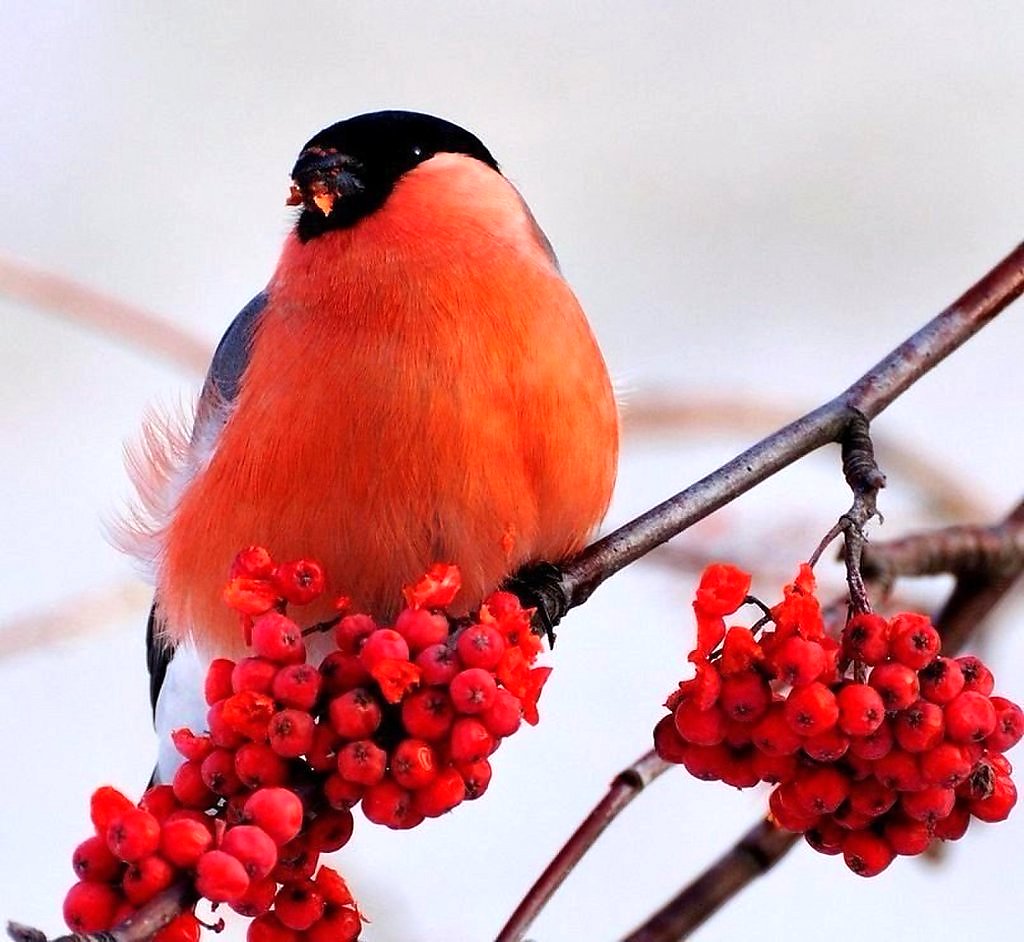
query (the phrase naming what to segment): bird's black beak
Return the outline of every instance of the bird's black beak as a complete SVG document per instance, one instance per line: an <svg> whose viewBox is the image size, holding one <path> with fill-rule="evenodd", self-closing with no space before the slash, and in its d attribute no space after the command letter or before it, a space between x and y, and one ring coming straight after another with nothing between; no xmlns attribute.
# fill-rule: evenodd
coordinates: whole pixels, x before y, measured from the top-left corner
<svg viewBox="0 0 1024 942"><path fill-rule="evenodd" d="M362 191L365 187L358 175L359 164L348 156L320 148L310 148L301 153L292 171L292 186L286 205L303 205L309 210L317 210L325 216L330 214L337 200Z"/></svg>

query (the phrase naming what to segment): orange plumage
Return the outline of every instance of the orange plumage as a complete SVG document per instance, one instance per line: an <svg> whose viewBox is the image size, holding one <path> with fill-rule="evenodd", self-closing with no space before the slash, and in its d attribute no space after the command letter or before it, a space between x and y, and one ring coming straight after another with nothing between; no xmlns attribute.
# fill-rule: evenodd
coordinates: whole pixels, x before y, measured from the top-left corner
<svg viewBox="0 0 1024 942"><path fill-rule="evenodd" d="M382 205L356 224L304 241L290 235L268 289L236 396L208 453L179 472L179 489L156 536L158 611L174 640L192 634L206 650L228 650L237 645L237 622L221 603L221 589L233 555L244 545L264 543L278 559L308 556L323 562L332 581L328 594L349 594L356 608L386 618L400 604L400 588L436 561L455 562L463 572L462 606L471 607L525 562L557 560L581 548L607 509L615 475L619 428L607 370L580 307L559 272L536 225L515 189L496 171L466 154L440 153L403 174ZM159 461L147 473L159 475Z"/></svg>

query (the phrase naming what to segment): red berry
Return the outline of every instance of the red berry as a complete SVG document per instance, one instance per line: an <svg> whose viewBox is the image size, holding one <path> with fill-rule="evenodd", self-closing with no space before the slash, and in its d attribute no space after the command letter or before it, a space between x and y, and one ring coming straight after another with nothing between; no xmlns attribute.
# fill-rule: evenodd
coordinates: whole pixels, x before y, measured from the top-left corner
<svg viewBox="0 0 1024 942"><path fill-rule="evenodd" d="M162 823L169 815L180 808L179 804L173 793L173 787L168 784L150 786L140 800L139 807L152 814Z"/></svg>
<svg viewBox="0 0 1024 942"><path fill-rule="evenodd" d="M752 723L765 714L771 700L771 691L766 681L755 671L743 671L724 678L717 706L729 717L737 722Z"/></svg>
<svg viewBox="0 0 1024 942"><path fill-rule="evenodd" d="M298 942L299 936L295 931L282 925L274 913L269 912L255 918L250 924L247 931L247 942Z"/></svg>
<svg viewBox="0 0 1024 942"><path fill-rule="evenodd" d="M402 702L401 711L402 723L410 736L430 741L438 740L447 734L452 725L454 712L448 693L434 687L420 690L408 697Z"/></svg>
<svg viewBox="0 0 1024 942"><path fill-rule="evenodd" d="M132 862L154 854L158 850L161 828L160 823L148 812L132 807L112 817L106 832L106 841L109 849L120 860Z"/></svg>
<svg viewBox="0 0 1024 942"><path fill-rule="evenodd" d="M792 730L800 736L809 737L826 731L836 724L839 714L839 708L835 696L830 689L823 684L815 682L791 691L785 703L784 710L786 719Z"/></svg>
<svg viewBox="0 0 1024 942"><path fill-rule="evenodd" d="M786 718L782 704L773 706L755 725L751 734L752 741L756 748L770 756L790 755L800 749L802 740L791 728Z"/></svg>
<svg viewBox="0 0 1024 942"><path fill-rule="evenodd" d="M220 849L230 854L241 862L250 880L262 880L268 876L276 865L278 854L277 846L273 838L261 827L248 825L238 825L227 830L220 844Z"/></svg>
<svg viewBox="0 0 1024 942"><path fill-rule="evenodd" d="M200 895L214 902L232 902L242 897L249 888L249 878L243 865L238 859L222 850L212 850L205 853L197 862L195 886Z"/></svg>
<svg viewBox="0 0 1024 942"><path fill-rule="evenodd" d="M123 864L109 849L105 839L97 835L89 838L78 845L73 854L72 863L75 874L82 881L101 883L113 882L120 876Z"/></svg>
<svg viewBox="0 0 1024 942"><path fill-rule="evenodd" d="M383 778L387 764L387 753L371 740L365 739L349 743L339 751L337 762L338 770L342 777L348 781L365 786L374 785Z"/></svg>
<svg viewBox="0 0 1024 942"><path fill-rule="evenodd" d="M254 619L252 634L252 645L257 655L279 664L300 663L305 660L305 646L300 628L293 620L277 612L268 612Z"/></svg>
<svg viewBox="0 0 1024 942"><path fill-rule="evenodd" d="M333 809L347 809L352 807L360 801L366 788L343 779L339 773L335 773L328 776L322 786L325 799Z"/></svg>
<svg viewBox="0 0 1024 942"><path fill-rule="evenodd" d="M486 758L469 764L461 764L456 767L465 784L467 801L479 798L486 790L492 777L492 767ZM750 784L756 784L755 780Z"/></svg>
<svg viewBox="0 0 1024 942"><path fill-rule="evenodd" d="M367 637L360 650L359 655L360 661L366 669L372 672L375 665L384 660L396 660L405 661L409 659L409 646L401 634L391 629L382 628L376 630Z"/></svg>
<svg viewBox="0 0 1024 942"><path fill-rule="evenodd" d="M165 822L162 828L159 847L160 854L171 863L182 869L192 869L201 855L211 848L214 839L207 825L191 819L182 818L172 821Z"/></svg>
<svg viewBox="0 0 1024 942"><path fill-rule="evenodd" d="M211 706L215 703L228 697L232 692L232 677L235 665L233 661L223 658L217 658L212 661L207 670L204 686L204 692L206 703Z"/></svg>
<svg viewBox="0 0 1024 942"><path fill-rule="evenodd" d="M290 708L279 711L272 716L268 728L270 747L281 756L287 758L295 758L305 754L312 748L314 733L314 719L307 711Z"/></svg>
<svg viewBox="0 0 1024 942"><path fill-rule="evenodd" d="M424 787L436 777L439 764L433 748L426 741L415 739L404 739L395 748L390 759L391 773L398 785L405 789L414 790Z"/></svg>
<svg viewBox="0 0 1024 942"><path fill-rule="evenodd" d="M115 914L121 902L120 896L109 885L90 882L79 882L72 886L66 895L63 905L63 916L68 928L77 933L105 932L113 926Z"/></svg>
<svg viewBox="0 0 1024 942"><path fill-rule="evenodd" d="M285 788L273 787L256 790L245 802L245 814L252 823L266 831L277 845L282 845L292 840L300 831L303 818L303 808L301 800L295 793Z"/></svg>
<svg viewBox="0 0 1024 942"><path fill-rule="evenodd" d="M208 788L203 778L201 763L186 761L176 771L173 779L172 786L176 798L187 808L202 810L213 806L216 802L218 796Z"/></svg>
<svg viewBox="0 0 1024 942"><path fill-rule="evenodd" d="M422 682L428 685L445 685L450 683L452 679L463 667L454 649L447 644L434 644L420 651L415 660L416 665L420 668ZM434 616L425 609L410 610L405 611Z"/></svg>
<svg viewBox="0 0 1024 942"><path fill-rule="evenodd" d="M485 624L477 624L463 630L458 636L456 642L457 651L463 663L468 667L483 668L489 670L496 669L507 647L504 637L494 628Z"/></svg>
<svg viewBox="0 0 1024 942"><path fill-rule="evenodd" d="M972 656L961 656L956 659L964 678L964 690L976 692L988 696L992 693L994 686L994 678L991 671L987 667L979 658Z"/></svg>
<svg viewBox="0 0 1024 942"><path fill-rule="evenodd" d="M214 749L202 762L200 768L201 778L208 789L217 795L228 797L242 790L243 784L235 769L235 753L222 749Z"/></svg>
<svg viewBox="0 0 1024 942"><path fill-rule="evenodd" d="M236 693L247 690L264 694L270 694L273 681L279 666L265 657L247 657L237 662L232 672L232 691Z"/></svg>
<svg viewBox="0 0 1024 942"><path fill-rule="evenodd" d="M969 809L972 815L985 822L996 822L1005 820L1016 803L1017 793L1014 783L1008 776L1000 775L995 778L991 794L986 797L974 799L969 804Z"/></svg>
<svg viewBox="0 0 1024 942"><path fill-rule="evenodd" d="M426 817L436 817L449 811L459 804L466 797L466 784L456 769L450 767L440 771L429 784L415 792L413 796L414 807L417 812Z"/></svg>
<svg viewBox="0 0 1024 942"><path fill-rule="evenodd" d="M288 765L284 759L268 745L263 743L245 743L234 754L235 771L241 781L247 788L254 789L285 784L289 777Z"/></svg>
<svg viewBox="0 0 1024 942"><path fill-rule="evenodd" d="M970 807L962 801L958 801L949 815L945 818L936 822L933 829L934 836L943 840L958 840L963 837L967 830L971 819Z"/></svg>
<svg viewBox="0 0 1024 942"><path fill-rule="evenodd" d="M897 814L888 817L884 824L884 837L897 854L907 856L913 856L923 853L931 843L932 835L930 825L924 821L911 818L901 814Z"/></svg>
<svg viewBox="0 0 1024 942"><path fill-rule="evenodd" d="M478 714L489 708L494 702L497 690L493 674L481 668L469 668L457 674L451 681L449 692L453 705L458 712L465 714Z"/></svg>
<svg viewBox="0 0 1024 942"><path fill-rule="evenodd" d="M329 697L344 693L356 686L363 686L370 681L371 675L356 655L336 650L327 655L319 666L322 684L322 692Z"/></svg>
<svg viewBox="0 0 1024 942"><path fill-rule="evenodd" d="M824 732L808 738L803 741L802 749L807 756L819 762L837 762L848 750L850 742L849 738L836 727L832 727Z"/></svg>
<svg viewBox="0 0 1024 942"><path fill-rule="evenodd" d="M919 682L917 673L906 665L894 662L886 662L873 667L869 680L870 685L877 690L883 701L886 711L893 712L904 709L916 701L919 696Z"/></svg>
<svg viewBox="0 0 1024 942"><path fill-rule="evenodd" d="M215 747L209 735L197 736L190 730L186 728L180 728L172 731L171 740L179 754L189 760L201 762Z"/></svg>
<svg viewBox="0 0 1024 942"><path fill-rule="evenodd" d="M816 852L827 855L837 855L842 853L842 847L846 834L846 830L827 817L822 817L815 825L805 832L804 837L807 842Z"/></svg>
<svg viewBox="0 0 1024 942"><path fill-rule="evenodd" d="M279 883L295 883L310 878L315 871L319 860L319 852L305 836L294 839L279 847L278 856L278 864L271 873L270 878Z"/></svg>
<svg viewBox="0 0 1024 942"><path fill-rule="evenodd" d="M140 907L172 884L175 878L175 869L159 856L151 855L135 862L128 867L123 878L122 885L126 897L133 906Z"/></svg>
<svg viewBox="0 0 1024 942"><path fill-rule="evenodd" d="M307 942L356 942L362 930L362 922L356 911L350 908L328 909L323 918L311 926L304 937Z"/></svg>
<svg viewBox="0 0 1024 942"><path fill-rule="evenodd" d="M242 550L237 554L230 567L229 578L269 579L274 572L274 562L268 550L261 546L251 546Z"/></svg>
<svg viewBox="0 0 1024 942"><path fill-rule="evenodd" d="M449 632L449 622L443 614L422 609L405 609L399 615L393 628L404 637L411 652L421 652L435 645L441 644L447 640Z"/></svg>
<svg viewBox="0 0 1024 942"><path fill-rule="evenodd" d="M245 894L230 904L232 909L242 915L250 918L260 916L267 912L273 903L277 890L277 883L269 878L259 880L251 879L249 887Z"/></svg>
<svg viewBox="0 0 1024 942"><path fill-rule="evenodd" d="M880 816L891 809L895 804L899 796L896 791L883 785L874 778L869 778L853 783L850 787L849 799L852 809L859 813L872 818Z"/></svg>
<svg viewBox="0 0 1024 942"><path fill-rule="evenodd" d="M453 723L449 746L450 754L453 761L459 763L472 763L485 758L494 751L495 741L481 721L471 717L461 717Z"/></svg>
<svg viewBox="0 0 1024 942"><path fill-rule="evenodd" d="M732 757L730 748L722 744L711 746L703 746L688 744L683 756L683 763L690 775L700 780L707 781L714 781L721 780L727 771Z"/></svg>
<svg viewBox="0 0 1024 942"><path fill-rule="evenodd" d="M384 780L368 788L364 794L361 805L364 814L371 822L393 828L401 828L412 812L412 798L409 792L399 786L391 779Z"/></svg>
<svg viewBox="0 0 1024 942"><path fill-rule="evenodd" d="M522 716L522 705L520 699L504 688L498 688L494 702L478 716L492 735L499 738L508 736L516 732L521 724Z"/></svg>
<svg viewBox="0 0 1024 942"><path fill-rule="evenodd" d="M795 755L771 756L755 748L752 758L753 771L761 781L775 784L788 782L797 774L798 764Z"/></svg>
<svg viewBox="0 0 1024 942"><path fill-rule="evenodd" d="M849 751L853 755L866 760L876 760L887 754L892 748L894 744L894 738L890 724L884 721L873 733L866 736L852 738Z"/></svg>
<svg viewBox="0 0 1024 942"><path fill-rule="evenodd" d="M830 814L839 807L849 794L851 785L848 779L832 765L800 770L792 782L792 794L798 808L808 814Z"/></svg>
<svg viewBox="0 0 1024 942"><path fill-rule="evenodd" d="M313 601L323 593L325 586L324 572L321 566L313 560L300 559L278 565L273 572L272 581L275 588L291 604L304 605Z"/></svg>
<svg viewBox="0 0 1024 942"><path fill-rule="evenodd" d="M331 725L336 732L345 739L354 740L367 738L373 734L380 724L382 717L380 704L367 688L356 688L330 701L329 714Z"/></svg>
<svg viewBox="0 0 1024 942"><path fill-rule="evenodd" d="M348 809L324 810L320 811L310 827L308 833L308 840L311 846L320 853L333 853L340 849L347 844L352 835L354 826L353 816Z"/></svg>
<svg viewBox="0 0 1024 942"><path fill-rule="evenodd" d="M878 781L888 788L900 791L911 791L922 787L924 783L924 778L921 772L916 755L895 748L874 763L874 774Z"/></svg>
<svg viewBox="0 0 1024 942"><path fill-rule="evenodd" d="M691 699L684 699L679 702L674 711L674 720L678 733L688 742L700 745L714 745L723 741L726 731L726 716L716 705L703 710Z"/></svg>
<svg viewBox="0 0 1024 942"><path fill-rule="evenodd" d="M803 832L816 825L819 820L819 816L808 812L804 809L801 803L796 800L793 790L793 782L774 788L769 797L769 808L772 816L781 828L796 832Z"/></svg>
<svg viewBox="0 0 1024 942"><path fill-rule="evenodd" d="M997 718L995 708L987 695L973 690L965 690L946 705L944 709L947 736L957 742L981 742L995 730Z"/></svg>
<svg viewBox="0 0 1024 942"><path fill-rule="evenodd" d="M324 901L311 879L300 882L282 887L275 898L274 911L282 924L297 931L305 931L324 914Z"/></svg>
<svg viewBox="0 0 1024 942"><path fill-rule="evenodd" d="M308 711L315 706L320 692L321 676L318 670L311 665L303 663L288 665L278 670L273 679L271 690L274 699L284 707Z"/></svg>
<svg viewBox="0 0 1024 942"><path fill-rule="evenodd" d="M354 614L343 617L335 629L335 640L340 651L349 655L358 655L367 638L379 628L370 616L363 614Z"/></svg>
<svg viewBox="0 0 1024 942"><path fill-rule="evenodd" d="M337 752L342 740L327 722L321 722L314 727L313 739L312 744L306 755L306 761L310 768L317 772L331 772L336 766Z"/></svg>
<svg viewBox="0 0 1024 942"><path fill-rule="evenodd" d="M856 874L866 877L874 876L883 871L894 859L894 851L885 839L869 831L853 831L848 834L843 846L844 859L848 867Z"/></svg>
<svg viewBox="0 0 1024 942"><path fill-rule="evenodd" d="M827 660L825 652L820 643L802 638L795 635L786 639L774 649L770 659L778 674L778 678L782 683L798 687L809 684L817 680L827 668Z"/></svg>
<svg viewBox="0 0 1024 942"><path fill-rule="evenodd" d="M201 931L201 924L192 912L182 912L154 935L153 942L199 942Z"/></svg>
<svg viewBox="0 0 1024 942"><path fill-rule="evenodd" d="M238 749L245 741L245 737L229 724L225 716L225 711L228 700L220 700L211 706L207 714L207 724L212 742L219 747L229 749Z"/></svg>
<svg viewBox="0 0 1024 942"><path fill-rule="evenodd" d="M842 648L844 656L849 660L856 660L868 665L883 664L888 654L889 627L884 618L873 613L864 613L853 616L847 624L842 635Z"/></svg>
<svg viewBox="0 0 1024 942"><path fill-rule="evenodd" d="M90 799L90 814L92 822L98 835L105 836L110 824L114 818L127 811L136 809L134 803L122 793L111 786L102 786L94 791Z"/></svg>
<svg viewBox="0 0 1024 942"><path fill-rule="evenodd" d="M994 752L1001 753L1007 751L1019 742L1024 734L1024 711L1016 704L1002 697L992 697L991 701L996 713L996 725L994 731L985 739L985 746Z"/></svg>
<svg viewBox="0 0 1024 942"><path fill-rule="evenodd" d="M345 881L336 870L325 866L320 868L314 880L317 888L328 906L339 907L354 904L354 899Z"/></svg>
<svg viewBox="0 0 1024 942"><path fill-rule="evenodd" d="M836 697L839 710L838 726L845 732L852 736L861 737L869 736L881 726L885 719L885 707L881 696L872 686L862 683L851 683L841 688Z"/></svg>
<svg viewBox="0 0 1024 942"><path fill-rule="evenodd" d="M941 638L927 617L916 613L902 613L894 616L890 621L890 654L897 661L915 670L920 670L930 664L937 655L941 647Z"/></svg>
<svg viewBox="0 0 1024 942"><path fill-rule="evenodd" d="M930 826L949 815L954 805L956 798L953 788L930 787L918 791L901 794L901 808L907 816L915 820L924 822Z"/></svg>
<svg viewBox="0 0 1024 942"><path fill-rule="evenodd" d="M959 663L951 658L937 657L919 673L921 695L929 701L942 705L946 704L963 690L965 683L964 675Z"/></svg>
<svg viewBox="0 0 1024 942"><path fill-rule="evenodd" d="M971 770L972 765L961 747L951 742L942 742L920 756L920 768L925 781L930 786L951 788L965 781Z"/></svg>
<svg viewBox="0 0 1024 942"><path fill-rule="evenodd" d="M898 714L893 724L893 732L898 745L907 752L926 752L942 741L944 726L943 709L934 703L921 699L912 704Z"/></svg>

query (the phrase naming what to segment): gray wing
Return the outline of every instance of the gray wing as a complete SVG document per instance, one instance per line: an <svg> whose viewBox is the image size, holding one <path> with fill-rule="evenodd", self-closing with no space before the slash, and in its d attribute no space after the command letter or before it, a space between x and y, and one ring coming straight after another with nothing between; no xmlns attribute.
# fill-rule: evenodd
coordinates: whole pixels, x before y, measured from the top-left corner
<svg viewBox="0 0 1024 942"><path fill-rule="evenodd" d="M208 433L210 424L223 414L223 405L231 403L236 397L249 359L249 351L256 324L267 303L267 294L265 290L252 299L233 320L216 348L200 397L192 437L193 441ZM155 715L157 701L174 651L174 647L158 636L156 622L156 603L150 613L147 629L147 663L150 679L150 700Z"/></svg>

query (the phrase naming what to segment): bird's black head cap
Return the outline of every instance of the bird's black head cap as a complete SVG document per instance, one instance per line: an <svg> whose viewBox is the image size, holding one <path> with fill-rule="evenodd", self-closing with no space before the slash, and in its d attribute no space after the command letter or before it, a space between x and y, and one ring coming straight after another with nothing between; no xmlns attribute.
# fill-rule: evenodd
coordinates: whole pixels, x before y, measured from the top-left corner
<svg viewBox="0 0 1024 942"><path fill-rule="evenodd" d="M500 172L497 162L477 137L453 123L425 114L401 111L384 111L356 116L319 131L303 148L292 172L293 185L288 204L304 206L296 224L299 238L304 242L331 230L351 227L383 204L399 179L408 171L439 153L467 154Z"/></svg>

